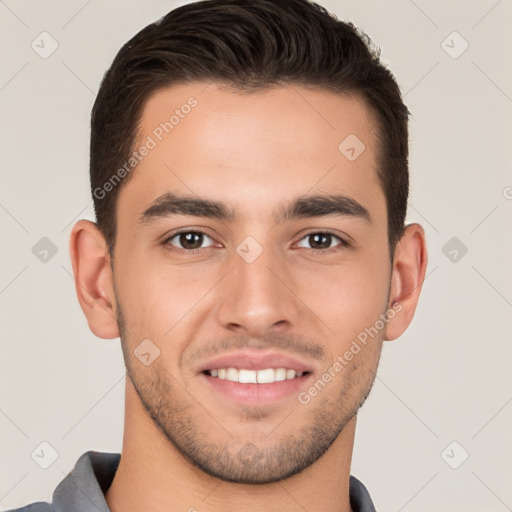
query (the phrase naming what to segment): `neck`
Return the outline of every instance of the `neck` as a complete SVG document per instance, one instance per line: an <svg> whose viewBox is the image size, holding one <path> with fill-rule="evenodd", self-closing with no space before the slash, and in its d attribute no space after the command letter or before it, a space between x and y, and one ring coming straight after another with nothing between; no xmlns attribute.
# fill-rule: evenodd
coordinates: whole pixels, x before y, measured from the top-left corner
<svg viewBox="0 0 512 512"><path fill-rule="evenodd" d="M349 500L349 487L350 467L355 431L356 417L352 418L325 454L313 464L298 474L278 482L262 485L237 484L223 481L206 474L186 460L158 429L141 404L129 378L126 378L125 425L121 460L113 481L105 496L110 512L132 512L149 509L153 512L214 512L219 511L228 512L243 511L292 512L318 509L320 503L323 512L351 512Z"/></svg>

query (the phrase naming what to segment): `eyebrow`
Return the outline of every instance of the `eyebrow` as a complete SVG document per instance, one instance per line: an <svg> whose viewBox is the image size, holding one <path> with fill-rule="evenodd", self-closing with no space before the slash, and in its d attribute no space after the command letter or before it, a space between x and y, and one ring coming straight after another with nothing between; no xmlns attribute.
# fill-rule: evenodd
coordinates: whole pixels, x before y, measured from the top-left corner
<svg viewBox="0 0 512 512"><path fill-rule="evenodd" d="M358 218L371 223L372 219L368 210L355 200L347 196L336 194L303 196L286 205L280 207L274 214L275 222L279 223L294 219L327 216L331 215ZM225 221L233 221L237 218L235 212L222 202L195 196L184 196L171 193L165 193L154 200L139 218L139 223L148 224L159 218L165 218L175 215L187 215L210 218Z"/></svg>

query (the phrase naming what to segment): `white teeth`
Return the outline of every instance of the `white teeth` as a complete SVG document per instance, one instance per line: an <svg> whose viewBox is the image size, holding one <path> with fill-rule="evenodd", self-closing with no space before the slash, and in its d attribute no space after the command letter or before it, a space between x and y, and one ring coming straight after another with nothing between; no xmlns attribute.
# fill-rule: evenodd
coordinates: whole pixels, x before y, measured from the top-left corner
<svg viewBox="0 0 512 512"><path fill-rule="evenodd" d="M232 367L228 367L226 373L226 379L230 381L239 381L239 373L237 369Z"/></svg>
<svg viewBox="0 0 512 512"><path fill-rule="evenodd" d="M302 376L304 372L297 372L293 369L279 368L270 368L259 370L238 369L233 367L213 369L208 372L213 377L214 377L235 382L246 383L258 383L263 384L294 379Z"/></svg>
<svg viewBox="0 0 512 512"><path fill-rule="evenodd" d="M269 369L265 369L257 371L257 382L260 383L271 383L275 382L274 375L274 369L270 368Z"/></svg>
<svg viewBox="0 0 512 512"><path fill-rule="evenodd" d="M275 380L277 381L281 381L286 380L286 369L282 368L279 368L275 370Z"/></svg>
<svg viewBox="0 0 512 512"><path fill-rule="evenodd" d="M238 372L239 382L242 383L255 383L257 382L257 378L256 371L253 371L245 369L240 369Z"/></svg>
<svg viewBox="0 0 512 512"><path fill-rule="evenodd" d="M295 370L291 369L287 369L289 370L286 370L286 379L291 379L295 378L296 374Z"/></svg>

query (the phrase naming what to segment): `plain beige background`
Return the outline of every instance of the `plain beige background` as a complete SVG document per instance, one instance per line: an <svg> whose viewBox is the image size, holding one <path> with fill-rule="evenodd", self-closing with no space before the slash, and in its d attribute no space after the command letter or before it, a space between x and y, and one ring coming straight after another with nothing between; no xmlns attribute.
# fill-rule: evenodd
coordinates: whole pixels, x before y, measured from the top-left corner
<svg viewBox="0 0 512 512"><path fill-rule="evenodd" d="M352 473L367 485L379 511L503 511L512 509L512 378L512 239L512 63L512 2L508 1L319 1L341 19L352 20L382 47L382 56L396 76L411 112L411 194L408 220L422 223L426 231L430 260L422 296L414 322L402 338L385 344L378 376L371 395L359 414ZM50 500L53 490L87 449L120 452L123 426L124 368L119 340L100 340L90 333L75 296L68 249L70 227L79 217L94 220L88 182L89 115L101 78L121 45L139 30L184 1L93 1L0 0L0 44L3 64L0 68L1 162L0 211L1 246L0 285L1 342L0 347L0 508L6 509L38 500ZM45 30L59 44L55 52L44 60L30 45ZM59 455L47 470L40 467L31 456L46 441ZM37 255L41 238L48 237L57 252L42 262Z"/></svg>

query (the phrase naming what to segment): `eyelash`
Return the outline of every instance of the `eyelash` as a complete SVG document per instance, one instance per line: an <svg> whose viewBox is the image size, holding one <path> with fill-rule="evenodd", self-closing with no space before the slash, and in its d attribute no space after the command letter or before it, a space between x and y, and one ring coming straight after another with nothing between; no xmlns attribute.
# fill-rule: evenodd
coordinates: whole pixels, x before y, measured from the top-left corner
<svg viewBox="0 0 512 512"><path fill-rule="evenodd" d="M166 238L162 243L170 252L181 253L185 253L188 255L194 255L202 252L209 248L189 249L182 249L176 248L170 244L170 241L182 234L188 234L192 233L197 234L201 234L213 240L206 232L199 229L195 229L193 230L189 229L175 232ZM338 251L340 247L345 248L349 248L352 246L349 242L342 238L334 232L328 229L317 231L312 231L304 235L299 241L299 242L312 235L319 234L326 234L338 239L340 243L334 247L326 249L309 249L311 253L316 255L319 254L323 255L332 253Z"/></svg>

